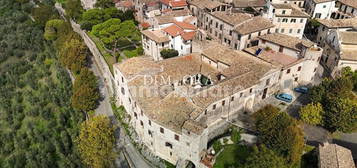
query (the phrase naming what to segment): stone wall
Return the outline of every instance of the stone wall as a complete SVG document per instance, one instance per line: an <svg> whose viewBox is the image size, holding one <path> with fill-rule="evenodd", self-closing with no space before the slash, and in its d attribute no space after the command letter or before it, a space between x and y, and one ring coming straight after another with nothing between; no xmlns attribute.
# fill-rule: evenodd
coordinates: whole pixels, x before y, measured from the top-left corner
<svg viewBox="0 0 357 168"><path fill-rule="evenodd" d="M96 45L93 41L88 35L87 32L81 29L80 30L80 25L71 20L71 24L74 31L78 33L82 38L87 46L91 52L93 56L95 62L93 63L97 64L99 70L105 82L105 86L108 88L110 97L115 95L114 82L114 77L110 70L110 69L104 58L98 49Z"/></svg>

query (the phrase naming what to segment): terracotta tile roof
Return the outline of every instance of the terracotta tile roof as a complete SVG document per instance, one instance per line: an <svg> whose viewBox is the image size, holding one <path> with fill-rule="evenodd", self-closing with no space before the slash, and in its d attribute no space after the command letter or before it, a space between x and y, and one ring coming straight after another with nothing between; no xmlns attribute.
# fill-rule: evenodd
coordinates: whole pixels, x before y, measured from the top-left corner
<svg viewBox="0 0 357 168"><path fill-rule="evenodd" d="M268 34L261 36L257 37L259 38L276 44L292 49L297 51L301 51L302 50L302 46L308 47L312 47L314 44L313 42L306 40L298 39L298 38L283 34L278 33L274 33L272 34Z"/></svg>
<svg viewBox="0 0 357 168"><path fill-rule="evenodd" d="M244 49L244 51L245 51L256 57L261 59L274 65L277 66L284 68L289 67L294 64L300 62L299 59L296 58L285 54L280 52L277 52L273 50L266 51L268 50L262 49L262 50L259 55L255 55L256 51L260 48L258 46L254 46L254 47Z"/></svg>
<svg viewBox="0 0 357 168"><path fill-rule="evenodd" d="M272 4L273 7L277 9L292 9L291 14L276 14L276 16L281 17L305 17L307 18L311 16L309 15L308 14L304 12L300 9L296 7L291 4Z"/></svg>
<svg viewBox="0 0 357 168"><path fill-rule="evenodd" d="M271 28L275 26L271 21L260 16L256 16L258 17L254 17L240 25L235 28L234 31L238 32L240 34L247 34L260 31L263 30Z"/></svg>
<svg viewBox="0 0 357 168"><path fill-rule="evenodd" d="M124 7L129 8L134 7L134 5L133 1L129 0L124 0L126 1L121 1L116 4L116 6L120 7Z"/></svg>
<svg viewBox="0 0 357 168"><path fill-rule="evenodd" d="M321 168L355 168L355 165L353 160L351 151L348 149L343 147L336 144L322 144L324 145L319 145L318 151L319 155L319 164Z"/></svg>
<svg viewBox="0 0 357 168"><path fill-rule="evenodd" d="M167 10L167 11L163 13L163 15L168 16L177 17L184 16L188 16L190 15L190 11L188 9L185 9L181 10Z"/></svg>
<svg viewBox="0 0 357 168"><path fill-rule="evenodd" d="M355 0L339 0L339 2L344 4L348 6L350 6L356 9L357 9L357 1Z"/></svg>
<svg viewBox="0 0 357 168"><path fill-rule="evenodd" d="M162 16L164 15L160 16L156 16L155 19L159 25L162 24L173 23L175 20L173 16L167 15Z"/></svg>
<svg viewBox="0 0 357 168"><path fill-rule="evenodd" d="M154 30L156 31L148 30L143 30L142 33L144 35L158 43L160 43L170 41L169 37L167 37L164 33L163 34L161 30Z"/></svg>
<svg viewBox="0 0 357 168"><path fill-rule="evenodd" d="M223 5L224 5L226 4L217 1L207 0L195 0L188 2L192 5L196 6L201 9L205 9L205 8L209 9L213 9Z"/></svg>
<svg viewBox="0 0 357 168"><path fill-rule="evenodd" d="M335 1L333 0L313 0L313 1L315 4L328 2Z"/></svg>
<svg viewBox="0 0 357 168"><path fill-rule="evenodd" d="M342 44L357 44L357 31L339 31L339 33L340 39Z"/></svg>
<svg viewBox="0 0 357 168"><path fill-rule="evenodd" d="M251 18L251 16L247 14L241 13L233 13L229 14L228 12L220 11L215 11L217 12L212 12L212 15L225 22L228 24L232 25L234 26L242 23L247 20Z"/></svg>
<svg viewBox="0 0 357 168"><path fill-rule="evenodd" d="M148 22L143 22L140 24L143 28L147 28L151 26Z"/></svg>
<svg viewBox="0 0 357 168"><path fill-rule="evenodd" d="M196 20L198 19L194 16L190 16L186 18L183 20L183 21L187 23L191 23Z"/></svg>
<svg viewBox="0 0 357 168"><path fill-rule="evenodd" d="M175 7L182 7L187 6L187 4L186 0L162 0L159 2L161 2L166 5L168 6Z"/></svg>
<svg viewBox="0 0 357 168"><path fill-rule="evenodd" d="M181 36L184 40L188 41L186 40L192 40L194 37L196 33L195 31L190 31L192 32L185 32L181 34Z"/></svg>
<svg viewBox="0 0 357 168"><path fill-rule="evenodd" d="M174 24L172 25L167 27L163 29L162 30L172 36L175 37L183 33L184 31L183 29L178 26Z"/></svg>
<svg viewBox="0 0 357 168"><path fill-rule="evenodd" d="M349 28L356 27L357 25L357 18L350 18L346 19L317 19L318 22L326 26L326 27L333 28Z"/></svg>
<svg viewBox="0 0 357 168"><path fill-rule="evenodd" d="M255 7L264 7L266 5L266 1L264 0L233 0L233 6L236 8L240 8Z"/></svg>
<svg viewBox="0 0 357 168"><path fill-rule="evenodd" d="M183 29L190 30L196 30L197 28L197 27L189 23L184 22L180 22L176 21L173 23L175 24L181 28Z"/></svg>

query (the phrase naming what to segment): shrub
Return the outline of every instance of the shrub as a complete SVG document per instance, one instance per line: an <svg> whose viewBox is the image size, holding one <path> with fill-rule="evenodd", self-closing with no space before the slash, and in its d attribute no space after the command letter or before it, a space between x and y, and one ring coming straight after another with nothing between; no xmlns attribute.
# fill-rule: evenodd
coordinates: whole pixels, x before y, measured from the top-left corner
<svg viewBox="0 0 357 168"><path fill-rule="evenodd" d="M314 125L318 125L322 124L323 120L323 109L321 104L319 103L311 103L300 109L300 116L303 121L309 124Z"/></svg>
<svg viewBox="0 0 357 168"><path fill-rule="evenodd" d="M178 56L178 51L173 49L164 49L160 52L161 56L165 59L170 58L177 56Z"/></svg>
<svg viewBox="0 0 357 168"><path fill-rule="evenodd" d="M241 134L240 130L239 130L235 128L232 130L231 139L235 144L239 143L239 142L241 139Z"/></svg>
<svg viewBox="0 0 357 168"><path fill-rule="evenodd" d="M213 148L216 153L218 153L223 147L220 141L218 140L216 140L213 144Z"/></svg>

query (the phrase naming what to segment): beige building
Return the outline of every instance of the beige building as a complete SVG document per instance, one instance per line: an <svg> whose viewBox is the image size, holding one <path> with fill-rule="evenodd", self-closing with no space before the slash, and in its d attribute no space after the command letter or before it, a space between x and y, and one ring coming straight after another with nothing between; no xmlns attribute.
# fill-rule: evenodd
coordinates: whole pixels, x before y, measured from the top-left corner
<svg viewBox="0 0 357 168"><path fill-rule="evenodd" d="M325 65L330 72L331 76L334 76L338 74L343 67L347 67L348 66L352 68L352 70L357 70L357 31L354 29L351 29L347 30L332 30L328 35L326 39L324 47L323 60L324 65Z"/></svg>
<svg viewBox="0 0 357 168"><path fill-rule="evenodd" d="M296 87L298 85L311 83L314 79L319 63L323 50L315 44L310 41L298 39L299 38L288 36L288 35L273 33L275 34L270 34L259 37L259 45L257 46L245 49L245 51L251 54L280 68L279 84L281 89Z"/></svg>
<svg viewBox="0 0 357 168"><path fill-rule="evenodd" d="M332 14L331 18L338 19L342 19L356 17L357 15L357 1L355 0L339 0L337 1L336 2L336 7L339 9L336 12Z"/></svg>
<svg viewBox="0 0 357 168"><path fill-rule="evenodd" d="M319 157L318 158L318 167L321 168L355 168L355 165L353 160L351 151L348 149L343 147L336 144L333 144L325 143L321 145L319 145L318 152Z"/></svg>
<svg viewBox="0 0 357 168"><path fill-rule="evenodd" d="M267 19L260 16L254 17L251 15L243 13L232 13L225 11L214 11L216 12L207 13L203 21L201 21L201 28L205 32L198 38L205 41L206 37L217 41L223 45L238 50L242 50L247 47L253 46L258 44L258 41L256 37L270 33L275 31L274 25Z"/></svg>
<svg viewBox="0 0 357 168"><path fill-rule="evenodd" d="M287 3L280 4L268 3L268 9L267 13L263 15L265 17L270 19L276 27L275 32L288 35L302 39L304 30L308 19L310 16L295 5Z"/></svg>
<svg viewBox="0 0 357 168"><path fill-rule="evenodd" d="M129 59L120 64L114 64L114 73L117 92L117 103L124 106L131 118L130 124L134 127L142 142L156 155L174 164L180 164L190 162L199 168L210 166L201 162L209 152L207 148L208 142L224 131L230 121L240 115L245 115L244 111L250 111L254 104L269 96L273 93L278 80L280 71L275 66L241 51L232 50L219 45L205 50L200 54L195 53L180 57L176 57L155 62L151 57L138 57Z"/></svg>

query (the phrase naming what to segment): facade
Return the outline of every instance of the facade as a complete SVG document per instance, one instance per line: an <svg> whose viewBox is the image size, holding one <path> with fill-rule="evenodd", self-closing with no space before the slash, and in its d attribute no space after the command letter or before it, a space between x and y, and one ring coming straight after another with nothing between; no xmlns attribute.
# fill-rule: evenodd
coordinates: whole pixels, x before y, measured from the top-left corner
<svg viewBox="0 0 357 168"><path fill-rule="evenodd" d="M335 6L335 0L307 0L306 3L305 7L306 11L312 18L323 19L330 19L331 16L333 12L337 11L337 9Z"/></svg>
<svg viewBox="0 0 357 168"><path fill-rule="evenodd" d="M269 8L266 14L264 14L265 17L271 20L276 27L275 32L288 35L302 39L304 30L308 19L310 16L306 13L301 10L301 9L294 5L286 3L287 4L280 4L268 3L268 8Z"/></svg>
<svg viewBox="0 0 357 168"><path fill-rule="evenodd" d="M352 154L350 150L341 146L334 144L325 143L321 145L319 145L318 152L318 167L321 168L355 168L355 165L353 159Z"/></svg>
<svg viewBox="0 0 357 168"><path fill-rule="evenodd" d="M215 40L224 45L237 50L242 50L247 47L253 46L258 44L257 36L264 35L275 31L274 26L269 20L264 18L260 16L254 17L251 15L243 13L231 13L224 11L214 11L216 12L207 13L205 19L199 23L201 23L201 29L205 31L207 37L211 38Z"/></svg>
<svg viewBox="0 0 357 168"><path fill-rule="evenodd" d="M356 24L357 26L357 18L352 18L348 19L317 19L317 20L320 24L319 28L318 26L318 31L316 39L316 41L320 46L324 47L326 39L333 29L334 30L342 30L342 31L353 28Z"/></svg>
<svg viewBox="0 0 357 168"><path fill-rule="evenodd" d="M315 76L319 63L322 53L322 49L311 42L306 40L301 40L297 38L282 34L267 34L269 35L259 36L259 45L251 48L245 49L245 51L280 68L279 85L280 89L284 89L296 87L298 85L311 83Z"/></svg>
<svg viewBox="0 0 357 168"><path fill-rule="evenodd" d="M336 76L340 71L343 67L347 67L347 66L351 67L352 70L357 70L357 58L356 54L357 50L357 31L354 29L349 29L347 30L332 30L328 35L325 42L324 49L323 57L322 59L324 64L330 72L331 76Z"/></svg>
<svg viewBox="0 0 357 168"><path fill-rule="evenodd" d="M151 29L142 31L142 42L145 54L152 56L155 61L163 59L160 53L163 49L172 49L177 50L180 56L192 53L192 41L196 34L196 30L197 28L193 25L188 23L175 21L167 26L161 29L155 30Z"/></svg>
<svg viewBox="0 0 357 168"><path fill-rule="evenodd" d="M192 15L196 17L197 19L197 23L198 27L202 27L203 25L203 23L207 17L208 14L212 12L219 11L226 11L230 10L231 7L228 5L227 4L216 1L206 0L194 0L189 2L189 10L191 11Z"/></svg>
<svg viewBox="0 0 357 168"><path fill-rule="evenodd" d="M357 1L353 0L339 0L337 1L336 2L336 7L339 9L334 13L333 13L331 17L335 19L339 19L352 18L357 16Z"/></svg>
<svg viewBox="0 0 357 168"><path fill-rule="evenodd" d="M155 16L157 16L161 14L160 9L160 4L158 0L134 0L135 7L136 13L136 19L140 22L148 22L149 19Z"/></svg>
<svg viewBox="0 0 357 168"><path fill-rule="evenodd" d="M185 162L190 162L199 168L209 166L200 162L208 153L207 148L208 142L223 131L225 126L228 126L229 119L238 114L244 115L242 111L249 111L255 103L271 95L279 75L279 71L272 65L241 51L235 51L219 46L213 46L199 54L192 54L180 57L176 57L155 62L149 57L140 57L132 58L120 64L114 65L114 74L116 82L116 88L119 92L116 98L118 103L124 106L131 118L130 124L134 127L140 138L141 142L147 146L154 154L174 164ZM222 94L216 94L223 90Z"/></svg>

